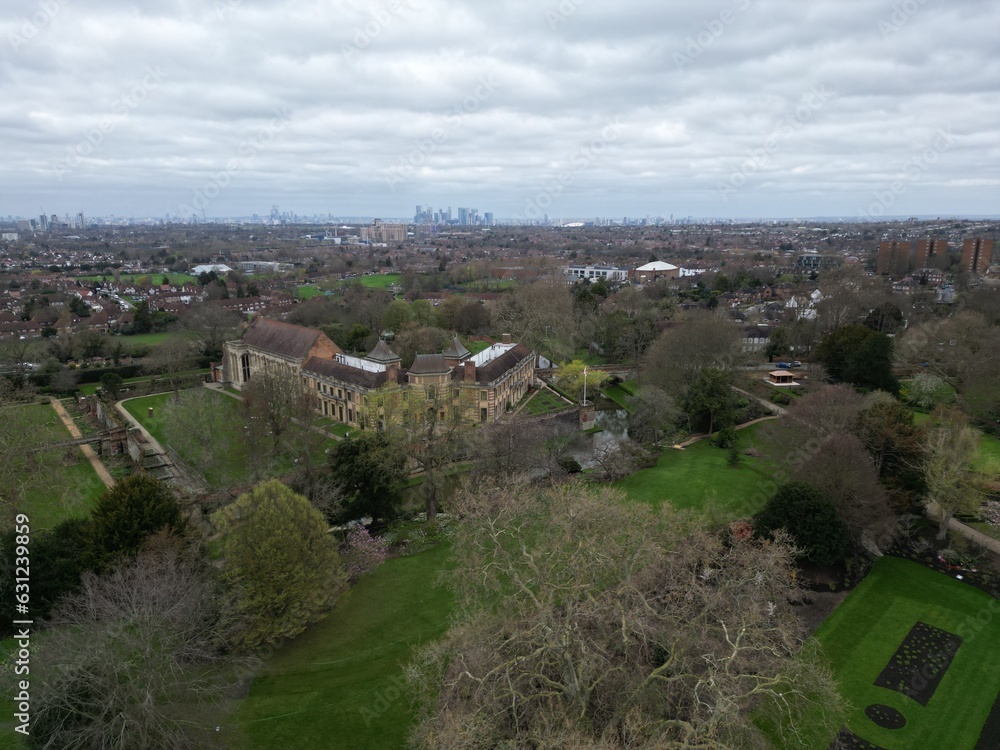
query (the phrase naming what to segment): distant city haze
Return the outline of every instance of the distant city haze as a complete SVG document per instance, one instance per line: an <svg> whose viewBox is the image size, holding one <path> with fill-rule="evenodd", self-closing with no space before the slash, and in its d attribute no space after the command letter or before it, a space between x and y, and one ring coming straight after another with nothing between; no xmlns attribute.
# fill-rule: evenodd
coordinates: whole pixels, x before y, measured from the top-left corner
<svg viewBox="0 0 1000 750"><path fill-rule="evenodd" d="M181 221L271 215L273 205L302 216L370 217L413 222L417 205L434 212L478 209L476 221L565 222L601 219L825 217L864 220L892 217L991 216L1000 212L1000 58L995 54L1000 5L973 0L825 1L797 3L762 0L650 3L633 0L507 0L472 4L454 0L188 1L39 0L15 2L0 20L0 132L5 153L0 164L0 217L166 217Z"/></svg>

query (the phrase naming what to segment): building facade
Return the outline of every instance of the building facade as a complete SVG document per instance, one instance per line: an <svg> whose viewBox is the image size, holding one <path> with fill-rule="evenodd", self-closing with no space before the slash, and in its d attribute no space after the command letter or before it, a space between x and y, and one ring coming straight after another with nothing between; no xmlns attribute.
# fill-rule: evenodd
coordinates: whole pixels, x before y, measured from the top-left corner
<svg viewBox="0 0 1000 750"><path fill-rule="evenodd" d="M314 395L317 412L335 421L364 430L405 413L404 405L453 410L455 416L466 422L493 422L512 410L535 382L534 353L525 346L511 342L509 336L474 356L455 337L442 354L418 354L409 368L402 369L400 357L382 339L364 358L347 355L320 331L258 317L239 341L225 343L222 381L240 390L258 372L265 369L300 383L305 392Z"/></svg>
<svg viewBox="0 0 1000 750"><path fill-rule="evenodd" d="M993 240L980 238L970 238L963 241L962 265L966 270L975 275L985 275L989 270L992 259Z"/></svg>
<svg viewBox="0 0 1000 750"><path fill-rule="evenodd" d="M224 346L223 371L223 381L240 391L258 371L266 370L285 378L299 380L302 365L309 359L318 357L332 359L343 351L321 331L263 318L256 318L239 341L227 342Z"/></svg>

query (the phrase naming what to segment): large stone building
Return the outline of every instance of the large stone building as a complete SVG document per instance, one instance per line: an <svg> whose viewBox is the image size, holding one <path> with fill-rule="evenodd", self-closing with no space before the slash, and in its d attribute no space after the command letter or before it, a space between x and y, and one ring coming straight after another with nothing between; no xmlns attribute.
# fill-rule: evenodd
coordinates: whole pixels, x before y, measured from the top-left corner
<svg viewBox="0 0 1000 750"><path fill-rule="evenodd" d="M252 323L239 341L227 342L224 347L223 381L239 390L251 379L254 373L265 369L291 379L299 380L302 364L312 358L331 359L343 351L321 331L259 317Z"/></svg>
<svg viewBox="0 0 1000 750"><path fill-rule="evenodd" d="M534 382L534 353L525 346L511 342L509 336L474 356L455 337L443 353L418 355L405 371L401 366L401 358L382 340L363 358L346 355L320 331L258 318L247 330L242 339L225 344L223 381L241 389L259 370L267 369L299 382L309 392L315 395L318 412L338 422L364 429L374 413L368 401L375 394L394 394L402 401L417 398L423 403L442 405L458 410L463 421L493 422L514 407ZM384 405L379 420L393 419L393 415L384 413Z"/></svg>

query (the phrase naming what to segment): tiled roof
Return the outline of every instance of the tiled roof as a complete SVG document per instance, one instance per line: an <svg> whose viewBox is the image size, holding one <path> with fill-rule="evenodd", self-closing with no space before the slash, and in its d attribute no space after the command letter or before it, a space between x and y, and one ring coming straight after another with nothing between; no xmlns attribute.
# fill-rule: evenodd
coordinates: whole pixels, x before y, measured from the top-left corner
<svg viewBox="0 0 1000 750"><path fill-rule="evenodd" d="M271 353L292 358L303 359L308 356L310 351L322 333L317 330L264 318L256 317L241 340L246 345Z"/></svg>
<svg viewBox="0 0 1000 750"><path fill-rule="evenodd" d="M367 360L383 364L394 362L399 362L400 358L396 353L392 351L388 344L382 339L379 340L375 347L366 357Z"/></svg>
<svg viewBox="0 0 1000 750"><path fill-rule="evenodd" d="M363 387L367 389L376 389L387 383L387 372L373 372L357 368L328 359L317 357L312 357L302 367L303 373L332 378L342 382ZM401 383L402 375L396 369L396 382Z"/></svg>
<svg viewBox="0 0 1000 750"><path fill-rule="evenodd" d="M525 359L532 356L531 350L522 344L518 345L476 370L476 380L480 383L488 383L496 381L509 371L513 369Z"/></svg>
<svg viewBox="0 0 1000 750"><path fill-rule="evenodd" d="M408 372L411 374L421 375L428 374L439 374L448 373L451 369L445 362L443 354L417 354Z"/></svg>
<svg viewBox="0 0 1000 750"><path fill-rule="evenodd" d="M443 353L444 357L452 359L464 359L470 355L470 350L463 346L456 335L452 340L449 346Z"/></svg>

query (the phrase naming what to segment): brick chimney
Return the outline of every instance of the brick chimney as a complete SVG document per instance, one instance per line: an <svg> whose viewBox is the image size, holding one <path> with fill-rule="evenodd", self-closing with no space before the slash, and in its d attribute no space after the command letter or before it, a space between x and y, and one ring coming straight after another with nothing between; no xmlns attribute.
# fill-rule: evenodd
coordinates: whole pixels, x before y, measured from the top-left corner
<svg viewBox="0 0 1000 750"><path fill-rule="evenodd" d="M463 381L468 382L475 382L476 378L476 365L474 361L470 360L466 360L464 363Z"/></svg>
<svg viewBox="0 0 1000 750"><path fill-rule="evenodd" d="M390 384L396 384L398 379L399 366L399 362L391 362L386 365L386 382Z"/></svg>
<svg viewBox="0 0 1000 750"><path fill-rule="evenodd" d="M502 336L501 340L502 344L508 345L512 343L511 338L511 334L507 333L503 333Z"/></svg>

